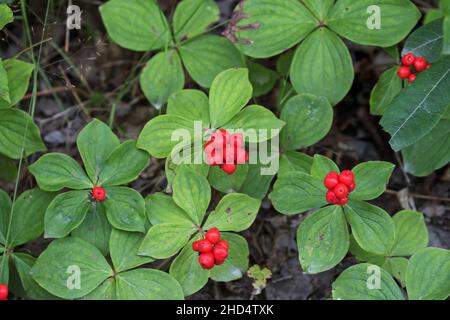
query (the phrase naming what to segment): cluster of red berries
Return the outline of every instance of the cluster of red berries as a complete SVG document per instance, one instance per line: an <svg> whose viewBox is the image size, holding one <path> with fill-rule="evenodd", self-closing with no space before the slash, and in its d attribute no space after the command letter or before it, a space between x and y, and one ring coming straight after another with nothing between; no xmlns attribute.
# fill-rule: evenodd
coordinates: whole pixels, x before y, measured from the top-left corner
<svg viewBox="0 0 450 320"><path fill-rule="evenodd" d="M218 166L229 175L233 174L237 168L237 165L244 164L248 161L248 154L245 149L245 145L243 137L240 133L231 134L227 131L223 129L220 129L212 135L210 140L203 146L206 153L208 165L213 166Z"/></svg>
<svg viewBox="0 0 450 320"><path fill-rule="evenodd" d="M205 233L205 239L200 240L193 242L192 247L193 250L200 253L198 260L200 266L204 269L212 269L216 265L222 265L228 256L229 245L227 241L220 238L220 232L218 228L212 228Z"/></svg>
<svg viewBox="0 0 450 320"><path fill-rule="evenodd" d="M106 198L106 192L104 188L98 186L94 186L91 191L91 195L94 200L98 202L103 202Z"/></svg>
<svg viewBox="0 0 450 320"><path fill-rule="evenodd" d="M339 175L336 171L329 172L326 176L324 180L324 184L328 191L326 197L327 202L331 204L344 205L348 203L348 197L349 193L353 191L355 187L354 175L352 171L348 170L344 170Z"/></svg>
<svg viewBox="0 0 450 320"><path fill-rule="evenodd" d="M411 69L412 66L419 73L431 67L431 64L428 63L425 58L421 57L416 57L413 53L409 53L404 55L402 59L402 66L398 70L397 75L402 79L408 79L409 84L416 80L416 75Z"/></svg>
<svg viewBox="0 0 450 320"><path fill-rule="evenodd" d="M8 298L9 291L8 286L4 284L0 284L0 300L7 300Z"/></svg>

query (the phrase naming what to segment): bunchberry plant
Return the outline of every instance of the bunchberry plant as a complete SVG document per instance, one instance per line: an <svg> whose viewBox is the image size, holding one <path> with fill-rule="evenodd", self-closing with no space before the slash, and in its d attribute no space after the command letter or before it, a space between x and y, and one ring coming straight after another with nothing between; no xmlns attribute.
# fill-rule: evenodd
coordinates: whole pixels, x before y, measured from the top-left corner
<svg viewBox="0 0 450 320"><path fill-rule="evenodd" d="M210 278L216 281L229 281L241 278L245 273L248 267L248 259L249 251L247 241L236 233L249 228L255 219L260 207L260 201L243 194L235 193L224 196L213 211L206 215L211 197L211 188L206 178L190 168L184 167L177 171L172 185L173 193L172 197L162 193L155 193L146 199L148 217L152 226L145 237L139 249L138 254L156 259L165 259L177 255L170 267L170 274L181 284L185 296L191 295L201 289Z"/></svg>
<svg viewBox="0 0 450 320"><path fill-rule="evenodd" d="M351 172L354 176L354 190L350 193L347 186L353 183L347 171L343 171L343 175L338 177L338 183L343 185L345 193L339 194L347 197L341 198L336 195L338 204L331 204L326 185L330 186L330 172L340 173L339 169L333 161L320 155L315 155L310 174L292 171L287 175L278 178L269 197L277 211L290 215L316 208L321 208L306 218L299 226L297 233L297 241L300 263L306 273L318 273L330 269L338 264L348 252L350 244L350 236L347 224L351 226L352 234L358 244L367 251L377 253L381 255L388 254L395 240L394 222L387 212L366 202L376 198L384 192L394 167L391 163L375 161L360 164L353 168Z"/></svg>
<svg viewBox="0 0 450 320"><path fill-rule="evenodd" d="M43 190L56 192L65 189L70 189L56 196L47 209L45 216L45 237L50 238L61 238L73 233L99 246L105 254L108 250L108 244L111 225L115 228L128 231L145 232L145 203L141 195L133 189L123 186L136 179L139 175L148 165L149 159L146 153L136 148L135 142L130 140L122 143L106 124L98 120L93 120L78 134L77 145L85 170L70 156L60 153L50 153L43 156L30 166L29 170L35 177L39 186ZM86 230L95 226L99 236L93 236Z"/></svg>
<svg viewBox="0 0 450 320"><path fill-rule="evenodd" d="M29 271L34 264L35 258L29 254L21 251L19 247L41 236L44 230L44 215L47 207L56 194L42 191L38 189L33 189L23 192L13 204L9 197L4 191L0 190L0 300L7 300L9 291L15 294L34 299L47 299L52 297L34 281L29 274Z"/></svg>
<svg viewBox="0 0 450 320"><path fill-rule="evenodd" d="M122 47L136 51L160 51L146 65L141 74L140 81L141 88L148 99L157 109L161 108L172 94L183 89L185 82L183 65L193 80L203 87L209 88L217 75L226 69L245 66L245 60L237 48L226 38L215 35L207 35L208 27L219 20L219 9L214 0L182 0L176 8L170 25L155 0L142 1L111 0L100 7L100 12L107 31L112 40Z"/></svg>

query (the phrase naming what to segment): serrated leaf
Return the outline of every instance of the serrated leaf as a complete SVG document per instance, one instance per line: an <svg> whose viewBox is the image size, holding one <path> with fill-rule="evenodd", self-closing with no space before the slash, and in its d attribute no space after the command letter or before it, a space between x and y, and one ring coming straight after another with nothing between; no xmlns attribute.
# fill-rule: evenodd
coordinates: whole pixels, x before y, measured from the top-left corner
<svg viewBox="0 0 450 320"><path fill-rule="evenodd" d="M405 43L404 47L402 51L402 56L412 52L416 57L422 57L426 58L428 62L433 62L437 61L440 57L442 53L443 47L443 29L442 25L443 21L439 19L423 26L414 31L408 38Z"/></svg>
<svg viewBox="0 0 450 320"><path fill-rule="evenodd" d="M350 193L350 199L365 200L371 200L376 198L383 194L385 191L391 175L395 167L392 163L380 161L368 161L370 162L365 162L358 165L352 169L356 186L354 191Z"/></svg>
<svg viewBox="0 0 450 320"><path fill-rule="evenodd" d="M313 158L313 160L311 168L311 176L312 176L320 180L320 181L324 181L325 178L328 173L332 171L339 173L340 173L339 167L336 164L336 163L327 157L323 156L319 154L315 154Z"/></svg>
<svg viewBox="0 0 450 320"><path fill-rule="evenodd" d="M371 0L361 0L357 1L349 0L338 0L328 16L327 25L334 31L340 35L354 42L364 45L371 45L383 47L388 47L396 44L402 40L411 31L418 21L421 15L417 7L409 0L380 0L375 2ZM376 25L379 21L379 26Z"/></svg>
<svg viewBox="0 0 450 320"><path fill-rule="evenodd" d="M256 62L248 61L247 66L249 70L249 77L253 87L253 97L258 97L266 94L270 92L274 86L278 78L278 76L276 72Z"/></svg>
<svg viewBox="0 0 450 320"><path fill-rule="evenodd" d="M333 120L333 111L332 107L325 97L317 97L310 94L302 94L291 98L287 101L281 112L281 120L285 121L286 125L280 134L281 144L282 148L288 150L295 150L312 145L324 138L331 128Z"/></svg>
<svg viewBox="0 0 450 320"><path fill-rule="evenodd" d="M202 127L209 127L209 102L208 98L204 92L198 90L190 89L186 89L173 94L169 99L167 109L167 114L182 117L189 120L193 121L202 121Z"/></svg>
<svg viewBox="0 0 450 320"><path fill-rule="evenodd" d="M7 59L2 62L7 77L9 93L9 101L6 101L0 98L0 109L8 108L17 104L25 95L29 85L31 75L34 69L34 65L25 62L17 59Z"/></svg>
<svg viewBox="0 0 450 320"><path fill-rule="evenodd" d="M195 221L192 221L191 217L182 209L176 205L171 196L158 192L148 196L145 200L146 205L146 209L148 218L152 225L156 225L162 223L170 223L189 226L194 226Z"/></svg>
<svg viewBox="0 0 450 320"><path fill-rule="evenodd" d="M398 77L397 72L398 68L399 67L395 66L383 72L374 88L371 93L370 100L370 110L371 114L378 115L383 115L383 114L387 107L397 95L401 92L402 88L402 80Z"/></svg>
<svg viewBox="0 0 450 320"><path fill-rule="evenodd" d="M256 58L265 58L274 56L294 46L302 40L316 27L317 23L316 19L312 16L301 2L296 0L286 0L281 3L277 0L248 0L243 3L243 11L239 5L234 12L239 13L242 18L237 25L239 30L236 34L237 38L237 45L244 54Z"/></svg>
<svg viewBox="0 0 450 320"><path fill-rule="evenodd" d="M278 173L278 177L289 175L289 172L294 171L302 172L306 174L310 173L313 162L313 158L310 156L300 152L292 151L287 151L282 154L280 158L280 168Z"/></svg>
<svg viewBox="0 0 450 320"><path fill-rule="evenodd" d="M299 226L297 233L297 243L299 255L299 259L303 270L309 274L316 274L330 269L337 265L347 254L349 247L349 234L345 217L343 210L340 206L328 206L313 213L304 220Z"/></svg>

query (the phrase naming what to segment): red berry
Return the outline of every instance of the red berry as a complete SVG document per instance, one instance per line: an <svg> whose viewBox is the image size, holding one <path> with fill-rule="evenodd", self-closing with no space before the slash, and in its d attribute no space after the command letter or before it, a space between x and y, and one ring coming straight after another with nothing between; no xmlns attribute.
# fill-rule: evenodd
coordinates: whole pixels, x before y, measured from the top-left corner
<svg viewBox="0 0 450 320"><path fill-rule="evenodd" d="M236 159L235 159L237 164L245 164L248 160L248 154L246 150L242 148L243 149L238 149L236 153Z"/></svg>
<svg viewBox="0 0 450 320"><path fill-rule="evenodd" d="M101 202L105 200L106 198L106 192L104 188L96 186L92 190L92 196L96 201Z"/></svg>
<svg viewBox="0 0 450 320"><path fill-rule="evenodd" d="M339 183L334 189L334 193L336 194L337 198L342 199L347 197L349 192L349 191L348 187L344 184L343 183Z"/></svg>
<svg viewBox="0 0 450 320"><path fill-rule="evenodd" d="M324 180L324 184L327 189L333 189L339 182L338 178L339 176L338 172L332 171L326 175Z"/></svg>
<svg viewBox="0 0 450 320"><path fill-rule="evenodd" d="M405 66L411 66L413 65L416 58L415 58L414 54L410 53L409 53L404 56L403 56L402 60L402 64Z"/></svg>
<svg viewBox="0 0 450 320"><path fill-rule="evenodd" d="M205 239L214 244L218 243L220 240L220 232L218 228L215 227L208 230L205 235Z"/></svg>
<svg viewBox="0 0 450 320"><path fill-rule="evenodd" d="M209 149L205 151L208 165L212 166L216 166L223 163L223 155L221 151L221 149L215 149L209 150Z"/></svg>
<svg viewBox="0 0 450 320"><path fill-rule="evenodd" d="M0 300L7 300L8 298L9 291L8 286L4 284L0 284Z"/></svg>
<svg viewBox="0 0 450 320"><path fill-rule="evenodd" d="M199 249L199 241L196 241L192 243L192 247L193 251L197 251L198 253Z"/></svg>
<svg viewBox="0 0 450 320"><path fill-rule="evenodd" d="M408 83L410 84L414 81L416 80L417 76L415 74L411 74L408 78Z"/></svg>
<svg viewBox="0 0 450 320"><path fill-rule="evenodd" d="M226 164L221 165L221 169L227 173L228 175L232 175L235 171L237 169L237 165L236 164L232 164L224 163Z"/></svg>
<svg viewBox="0 0 450 320"><path fill-rule="evenodd" d="M215 259L214 261L215 265L222 265L225 261L226 259L221 260Z"/></svg>
<svg viewBox="0 0 450 320"><path fill-rule="evenodd" d="M216 260L221 261L225 260L228 256L228 250L224 247L220 245L216 245L213 250L214 258Z"/></svg>
<svg viewBox="0 0 450 320"><path fill-rule="evenodd" d="M241 133L235 133L230 136L231 138L231 143L235 149L239 149L243 147L244 146L244 142L243 137Z"/></svg>
<svg viewBox="0 0 450 320"><path fill-rule="evenodd" d="M207 253L203 253L199 255L198 261L200 265L203 269L212 269L214 266L215 261L213 253L209 252Z"/></svg>
<svg viewBox="0 0 450 320"><path fill-rule="evenodd" d="M405 79L409 77L411 73L411 70L408 68L410 67L402 66L398 69L398 71L397 73L400 78Z"/></svg>
<svg viewBox="0 0 450 320"><path fill-rule="evenodd" d="M333 190L329 190L326 194L326 199L328 203L333 204L337 204L338 200L339 200L336 195L334 191Z"/></svg>
<svg viewBox="0 0 450 320"><path fill-rule="evenodd" d="M355 182L352 182L348 187L350 192L355 190L356 184L355 186Z"/></svg>
<svg viewBox="0 0 450 320"><path fill-rule="evenodd" d="M224 247L228 250L229 249L229 245L227 241L223 239L219 241L217 245L220 245Z"/></svg>
<svg viewBox="0 0 450 320"><path fill-rule="evenodd" d="M339 199L337 204L342 206L348 203L349 200L346 196L345 198Z"/></svg>
<svg viewBox="0 0 450 320"><path fill-rule="evenodd" d="M352 171L348 170L343 170L339 176L339 182L340 182L346 185L346 186L350 186L354 181L354 175Z"/></svg>
<svg viewBox="0 0 450 320"><path fill-rule="evenodd" d="M427 67L428 64L425 58L421 57L417 57L414 63L414 65L415 69L419 72L421 72L428 68Z"/></svg>
<svg viewBox="0 0 450 320"><path fill-rule="evenodd" d="M198 241L198 252L203 253L211 252L213 248L212 245L212 244L209 240L203 239Z"/></svg>

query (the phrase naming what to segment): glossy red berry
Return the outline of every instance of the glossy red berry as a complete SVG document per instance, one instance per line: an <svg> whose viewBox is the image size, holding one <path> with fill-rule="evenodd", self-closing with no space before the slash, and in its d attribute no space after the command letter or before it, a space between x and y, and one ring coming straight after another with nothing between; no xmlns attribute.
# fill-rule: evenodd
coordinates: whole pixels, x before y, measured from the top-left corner
<svg viewBox="0 0 450 320"><path fill-rule="evenodd" d="M333 190L329 190L326 194L326 201L331 204L337 204L338 200L339 200L336 195L334 191Z"/></svg>
<svg viewBox="0 0 450 320"><path fill-rule="evenodd" d="M216 260L221 261L225 260L228 256L228 250L224 247L220 245L216 245L213 250L214 258Z"/></svg>
<svg viewBox="0 0 450 320"><path fill-rule="evenodd" d="M231 135L231 142L232 146L236 149L239 149L243 147L244 146L244 142L243 137L241 133L236 133Z"/></svg>
<svg viewBox="0 0 450 320"><path fill-rule="evenodd" d="M324 180L324 184L327 189L333 189L339 182L338 177L339 179L339 175L337 172L333 171L331 172L330 172L326 175Z"/></svg>
<svg viewBox="0 0 450 320"><path fill-rule="evenodd" d="M106 192L104 188L97 186L92 189L92 196L96 201L101 202L105 200L106 198Z"/></svg>
<svg viewBox="0 0 450 320"><path fill-rule="evenodd" d="M346 196L345 198L339 199L337 204L342 206L348 203L349 200Z"/></svg>
<svg viewBox="0 0 450 320"><path fill-rule="evenodd" d="M337 197L337 198L342 199L347 197L349 192L348 186L342 183L340 183L334 188L334 192Z"/></svg>
<svg viewBox="0 0 450 320"><path fill-rule="evenodd" d="M356 184L355 186L355 182L352 182L348 187L350 192L355 190Z"/></svg>
<svg viewBox="0 0 450 320"><path fill-rule="evenodd" d="M400 78L405 79L409 77L411 73L411 70L408 68L410 67L402 66L398 69L397 73Z"/></svg>
<svg viewBox="0 0 450 320"><path fill-rule="evenodd" d="M203 253L211 252L213 248L212 245L212 244L209 240L203 239L198 241L198 252Z"/></svg>
<svg viewBox="0 0 450 320"><path fill-rule="evenodd" d="M227 241L223 239L219 241L217 245L220 245L224 247L228 250L229 249L229 245Z"/></svg>
<svg viewBox="0 0 450 320"><path fill-rule="evenodd" d="M221 166L222 170L226 172L228 175L232 175L235 171L237 169L237 165L232 163L230 164L226 163L222 165Z"/></svg>
<svg viewBox="0 0 450 320"><path fill-rule="evenodd" d="M219 242L220 240L220 232L218 228L215 227L208 230L205 235L205 239L209 241L213 244L215 244Z"/></svg>
<svg viewBox="0 0 450 320"><path fill-rule="evenodd" d="M0 300L7 300L8 298L9 291L8 286L4 284L0 284Z"/></svg>
<svg viewBox="0 0 450 320"><path fill-rule="evenodd" d="M352 171L348 170L343 170L339 175L339 182L340 182L346 185L346 186L350 186L354 181L354 175Z"/></svg>
<svg viewBox="0 0 450 320"><path fill-rule="evenodd" d="M199 241L196 241L192 243L192 247L193 251L197 251L198 253L199 249Z"/></svg>
<svg viewBox="0 0 450 320"><path fill-rule="evenodd" d="M415 74L411 74L408 78L408 83L410 84L414 81L416 80L417 76Z"/></svg>
<svg viewBox="0 0 450 320"><path fill-rule="evenodd" d="M414 54L410 53L409 53L404 56L403 56L402 60L402 64L405 66L412 66L414 63L416 58L415 58Z"/></svg>
<svg viewBox="0 0 450 320"><path fill-rule="evenodd" d="M203 253L199 255L198 261L200 265L203 269L212 269L214 266L215 261L213 253L209 252L207 253Z"/></svg>
<svg viewBox="0 0 450 320"><path fill-rule="evenodd" d="M421 72L427 69L428 64L425 58L421 57L417 57L414 63L414 65L415 69L419 72Z"/></svg>
<svg viewBox="0 0 450 320"><path fill-rule="evenodd" d="M224 263L226 259L221 260L215 259L214 260L215 265L219 265L218 266L223 264Z"/></svg>

